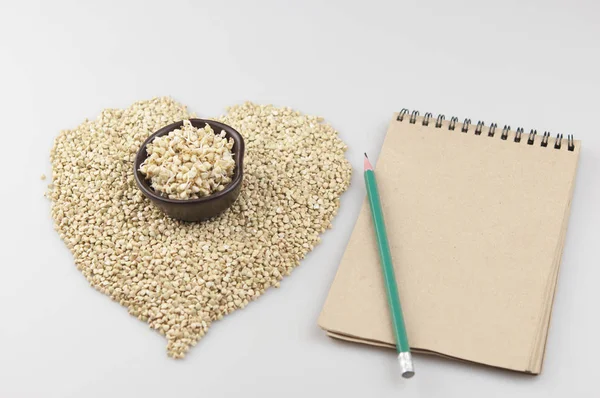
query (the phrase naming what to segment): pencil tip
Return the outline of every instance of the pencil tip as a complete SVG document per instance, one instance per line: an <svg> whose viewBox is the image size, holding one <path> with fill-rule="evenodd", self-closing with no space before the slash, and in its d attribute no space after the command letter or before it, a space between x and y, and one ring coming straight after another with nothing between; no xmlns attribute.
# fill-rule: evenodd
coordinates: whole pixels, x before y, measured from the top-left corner
<svg viewBox="0 0 600 398"><path fill-rule="evenodd" d="M365 152L364 165L364 170L373 170L373 168Z"/></svg>

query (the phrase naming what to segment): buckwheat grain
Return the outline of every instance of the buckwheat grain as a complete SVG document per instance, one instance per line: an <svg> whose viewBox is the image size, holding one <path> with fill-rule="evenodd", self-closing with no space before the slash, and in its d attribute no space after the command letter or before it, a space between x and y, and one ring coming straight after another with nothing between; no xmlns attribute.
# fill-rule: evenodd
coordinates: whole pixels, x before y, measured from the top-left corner
<svg viewBox="0 0 600 398"><path fill-rule="evenodd" d="M339 199L350 183L351 168L344 155L346 148L334 129L319 118L305 115L291 109L248 103L232 107L217 120L230 125L242 134L246 142L245 175L241 194L233 206L219 217L203 223L185 223L168 218L151 204L136 187L133 175L133 160L140 145L151 133L170 123L192 117L184 106L166 97L137 102L125 109L106 109L93 121L87 120L74 129L61 131L51 151L52 187L46 194L52 201L52 214L56 229L74 256L75 264L92 286L127 308L130 314L144 321L167 338L167 352L173 358L183 358L187 352L207 331L211 323L255 300L270 286L277 286L319 241L319 234L329 227L339 205Z"/></svg>
<svg viewBox="0 0 600 398"><path fill-rule="evenodd" d="M225 139L225 131L217 135L208 124L203 128L197 128L192 125L189 120L184 120L181 128L173 130L166 135L156 138L146 146L146 150L149 155L140 167L140 171L151 183L151 187L158 193L171 199L194 199L210 195L223 190L231 181L234 172L235 164L232 153L233 139Z"/></svg>

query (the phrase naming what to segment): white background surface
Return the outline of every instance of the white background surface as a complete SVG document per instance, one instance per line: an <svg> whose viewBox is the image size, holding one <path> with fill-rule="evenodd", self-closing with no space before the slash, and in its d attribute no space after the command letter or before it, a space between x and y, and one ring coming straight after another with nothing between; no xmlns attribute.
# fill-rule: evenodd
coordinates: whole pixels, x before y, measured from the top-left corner
<svg viewBox="0 0 600 398"><path fill-rule="evenodd" d="M520 397L598 396L600 272L599 248L600 203L599 168L600 10L599 2L449 1L284 2L258 1L193 1L0 2L0 68L2 217L0 263L0 397L277 397L334 396L355 397L503 396ZM287 280L247 308L216 323L183 362L167 358L164 339L117 304L90 288L52 227L42 174L50 174L49 151L57 133L96 116L104 107L125 107L134 101L169 94L203 116L217 116L227 106L247 100L291 106L303 112L325 116L347 143L355 173L351 189L343 196L341 211L319 246ZM393 351L332 341L315 325L364 195L361 171L363 150L377 158L391 113L403 107L500 124L575 134L583 146L543 374L533 377L430 357L416 356L417 377L402 381Z"/></svg>

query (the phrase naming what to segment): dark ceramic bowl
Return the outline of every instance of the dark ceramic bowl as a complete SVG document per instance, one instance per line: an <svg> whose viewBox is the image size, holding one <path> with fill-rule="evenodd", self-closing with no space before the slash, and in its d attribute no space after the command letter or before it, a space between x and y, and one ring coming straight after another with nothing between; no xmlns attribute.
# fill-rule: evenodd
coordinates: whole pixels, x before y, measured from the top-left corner
<svg viewBox="0 0 600 398"><path fill-rule="evenodd" d="M243 171L244 142L242 137L236 130L229 126L212 120L190 119L191 124L195 127L203 128L207 123L217 134L224 130L227 138L231 137L234 142L232 150L235 163L234 174L230 183L221 191L208 196L197 199L181 200L171 199L158 195L151 186L149 182L138 169L148 156L146 146L156 137L165 135L183 125L183 120L162 128L150 136L141 146L136 156L134 164L134 174L137 185L144 195L166 214L173 218L185 221L199 221L211 218L223 212L234 203L239 195L242 185Z"/></svg>

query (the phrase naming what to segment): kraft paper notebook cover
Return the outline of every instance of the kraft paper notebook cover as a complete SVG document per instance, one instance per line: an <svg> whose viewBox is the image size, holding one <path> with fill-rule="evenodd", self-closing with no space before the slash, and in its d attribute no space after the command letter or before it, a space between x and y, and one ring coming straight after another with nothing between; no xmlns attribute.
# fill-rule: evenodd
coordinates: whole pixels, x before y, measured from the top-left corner
<svg viewBox="0 0 600 398"><path fill-rule="evenodd" d="M375 168L389 237L397 280L411 347L415 350L537 375L541 371L580 149L580 142L547 133L540 134L480 123L458 122L456 118L446 121L442 115L435 118L429 113L422 117L405 110L393 117ZM319 319L319 325L332 337L374 345L394 347L394 341L368 203L365 201Z"/></svg>

